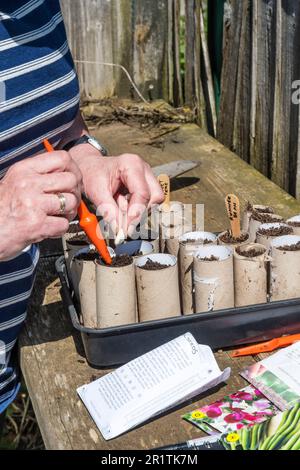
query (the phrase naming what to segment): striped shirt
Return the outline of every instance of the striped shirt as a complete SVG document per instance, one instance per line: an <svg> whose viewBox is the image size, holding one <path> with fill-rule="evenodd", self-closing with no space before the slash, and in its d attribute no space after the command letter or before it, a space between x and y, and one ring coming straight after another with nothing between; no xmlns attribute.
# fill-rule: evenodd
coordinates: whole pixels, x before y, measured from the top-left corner
<svg viewBox="0 0 300 470"><path fill-rule="evenodd" d="M54 144L58 142L73 123L79 108L79 91L78 82L68 45L59 3L59 0L16 0L12 1L0 0L0 180L4 176L9 167L19 161L42 151L42 142L46 137ZM37 246L31 246L14 259L6 262L0 262L0 414L15 397L19 386L15 345L21 328L24 322L29 298L32 290L39 253Z"/></svg>

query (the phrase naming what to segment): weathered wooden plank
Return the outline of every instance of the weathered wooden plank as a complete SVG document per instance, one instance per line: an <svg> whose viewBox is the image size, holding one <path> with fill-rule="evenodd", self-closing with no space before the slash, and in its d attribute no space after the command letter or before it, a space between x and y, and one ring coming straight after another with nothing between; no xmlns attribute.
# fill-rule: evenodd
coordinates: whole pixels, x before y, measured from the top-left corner
<svg viewBox="0 0 300 470"><path fill-rule="evenodd" d="M241 22L241 34L238 53L238 70L234 108L233 137L233 142L232 149L247 162L249 162L250 146L249 138L250 130L250 118L251 96L251 51L250 47L251 41L251 8L252 2L248 0L245 0L239 4L242 11Z"/></svg>
<svg viewBox="0 0 300 470"><path fill-rule="evenodd" d="M236 92L238 76L238 62L242 20L242 2L231 0L227 0L225 4L224 13L224 28L223 51L223 65L221 89L222 89L219 118L218 123L217 136L220 141L229 148L233 148L234 118L234 114L236 99Z"/></svg>
<svg viewBox="0 0 300 470"><path fill-rule="evenodd" d="M168 52L167 48L168 40L168 0L160 0L158 3L151 0L135 0L132 4L133 33L134 37L133 48L133 72L135 81L143 93L147 94L151 86L153 98L168 97Z"/></svg>
<svg viewBox="0 0 300 470"><path fill-rule="evenodd" d="M283 2L283 6L286 23L285 34L288 43L287 48L288 57L284 59L288 62L284 64L284 68L289 68L288 75L285 80L285 92L284 92L286 104L283 111L289 118L285 120L285 125L289 127L289 147L283 150L289 154L289 159L287 172L289 177L288 185L290 192L300 199L300 181L299 177L300 165L300 149L299 104L292 103L291 95L294 91L293 87L293 83L299 80L300 76L299 42L300 32L300 3L289 0L287 2ZM282 45L284 53L286 49L285 40Z"/></svg>
<svg viewBox="0 0 300 470"><path fill-rule="evenodd" d="M180 34L181 28L180 24L181 10L181 0L169 0L169 68L171 76L172 82L170 86L173 90L173 105L177 107L183 105L183 91L181 70L180 51L180 40L181 42Z"/></svg>
<svg viewBox="0 0 300 470"><path fill-rule="evenodd" d="M128 32L131 25L131 0L123 0L116 2L112 0L88 0L88 4L79 0L62 0L61 3L67 29L68 36L74 58L80 61L94 61L102 63L111 63L122 64L130 68L132 61L131 49L128 45ZM122 89L123 83L127 90L127 96L130 86L127 80L118 69L107 65L78 63L78 70L83 97L100 98L113 96L117 90Z"/></svg>
<svg viewBox="0 0 300 470"><path fill-rule="evenodd" d="M250 129L250 163L257 169L267 176L271 176L272 134L273 113L274 97L273 88L275 72L275 50L274 43L275 41L273 23L274 25L275 7L273 0L269 0L265 2L258 0L254 0L253 5L252 48L252 87Z"/></svg>
<svg viewBox="0 0 300 470"><path fill-rule="evenodd" d="M199 2L199 8L198 12L199 16L199 26L200 30L201 44L203 59L203 66L201 69L201 74L203 90L205 98L206 106L207 120L207 124L209 132L212 136L216 136L217 124L217 120L216 105L213 79L211 66L209 49L205 29L202 2Z"/></svg>
<svg viewBox="0 0 300 470"><path fill-rule="evenodd" d="M299 106L292 104L293 81L299 79L300 68L298 51L300 15L300 3L292 0L258 0L239 2L235 0L227 0L225 10L224 59L222 101L219 119L218 134L221 141L234 150L244 159L249 162L283 188L293 194L300 195L299 186ZM251 26L248 20L252 17ZM249 17L249 4L251 8Z"/></svg>
<svg viewBox="0 0 300 470"><path fill-rule="evenodd" d="M185 0L185 103L192 108L194 107L195 103L195 70L194 72L195 64L195 0Z"/></svg>
<svg viewBox="0 0 300 470"><path fill-rule="evenodd" d="M195 34L194 43L194 61L192 69L194 74L195 94L195 104L197 112L197 121L200 127L207 129L208 123L207 124L206 103L204 97L204 93L202 83L202 60L201 62L202 54L201 36L200 9L200 2L196 2L194 12L194 36Z"/></svg>

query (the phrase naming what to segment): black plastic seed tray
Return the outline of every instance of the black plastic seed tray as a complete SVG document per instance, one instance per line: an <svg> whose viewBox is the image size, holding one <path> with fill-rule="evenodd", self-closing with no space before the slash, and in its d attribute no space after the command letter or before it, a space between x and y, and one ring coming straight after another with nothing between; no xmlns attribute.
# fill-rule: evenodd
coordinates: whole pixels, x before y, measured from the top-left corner
<svg viewBox="0 0 300 470"><path fill-rule="evenodd" d="M214 350L238 346L251 343L264 341L288 334L300 333L300 299L256 305L252 306L171 318L155 321L97 330L83 327L80 323L78 314L74 305L67 277L64 257L60 257L55 264L62 286L62 298L71 318L74 328L81 333L87 360L94 367L108 367L123 364L187 332L192 333L199 344L207 344Z"/></svg>

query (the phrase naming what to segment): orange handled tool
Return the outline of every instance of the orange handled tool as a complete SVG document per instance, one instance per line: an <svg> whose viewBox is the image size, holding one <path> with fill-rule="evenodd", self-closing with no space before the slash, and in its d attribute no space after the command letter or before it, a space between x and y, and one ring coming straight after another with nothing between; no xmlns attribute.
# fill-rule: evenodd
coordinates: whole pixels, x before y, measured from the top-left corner
<svg viewBox="0 0 300 470"><path fill-rule="evenodd" d="M288 346L300 340L300 334L291 335L285 336L278 338L265 342L242 348L237 350L232 353L232 357L236 357L259 354L257 353L271 352L282 347Z"/></svg>
<svg viewBox="0 0 300 470"><path fill-rule="evenodd" d="M98 221L97 216L91 213L88 209L85 203L81 201L78 209L79 223L81 227L84 231L91 242L96 248L102 258L106 264L111 265L112 263L112 259L110 255L105 241L102 235ZM48 152L53 152L54 149L48 140L44 140L44 144L45 148Z"/></svg>

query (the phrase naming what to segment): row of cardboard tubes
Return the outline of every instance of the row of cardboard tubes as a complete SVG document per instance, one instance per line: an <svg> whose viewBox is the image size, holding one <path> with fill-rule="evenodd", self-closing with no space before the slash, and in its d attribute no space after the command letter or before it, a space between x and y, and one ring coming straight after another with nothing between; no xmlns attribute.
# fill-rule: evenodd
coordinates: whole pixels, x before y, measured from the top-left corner
<svg viewBox="0 0 300 470"><path fill-rule="evenodd" d="M74 233L67 233L63 239L68 276L72 283L75 296L80 303L81 321L86 328L106 328L135 323L220 310L300 297L300 215L285 222L268 206L255 206L245 209L242 233L246 239L240 243L225 243L222 239L225 232L218 236L213 233L198 231L181 232L184 216L182 212L166 224L162 218L159 225L159 233L151 242L138 240L125 243L117 250L117 254L133 254L140 252L129 265L120 267L109 267L99 261L85 260L81 255L93 249L87 244L79 250L78 243L73 241ZM159 270L146 270L145 265L149 259L167 267ZM284 227L285 236L267 235L280 227ZM281 247L299 245L299 250L285 250ZM249 251L256 250L256 256L246 256ZM165 238L166 231L170 234L170 226L173 236ZM269 221L265 224L261 221L265 218Z"/></svg>

